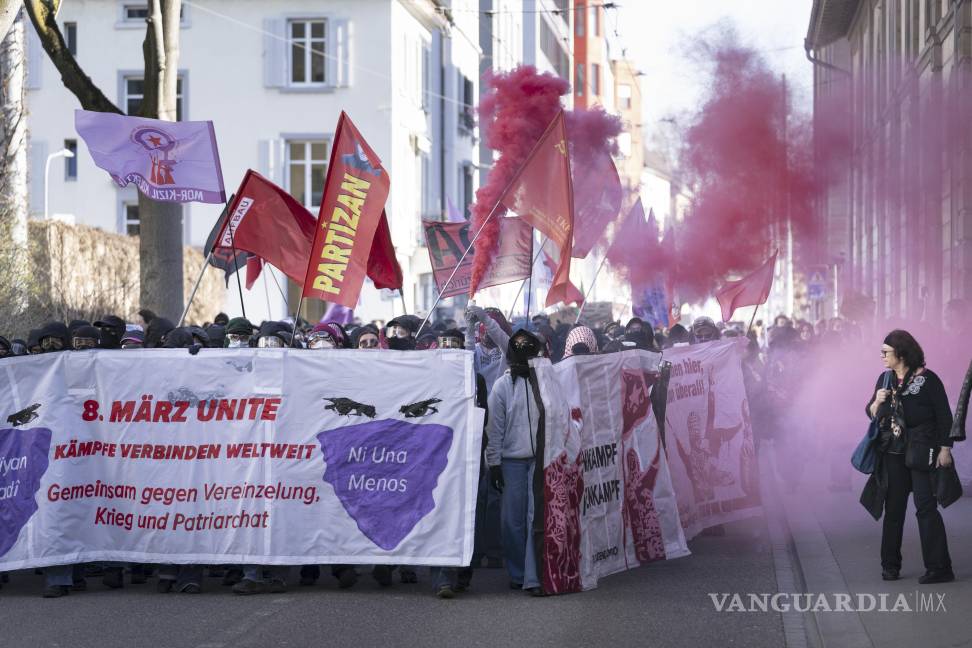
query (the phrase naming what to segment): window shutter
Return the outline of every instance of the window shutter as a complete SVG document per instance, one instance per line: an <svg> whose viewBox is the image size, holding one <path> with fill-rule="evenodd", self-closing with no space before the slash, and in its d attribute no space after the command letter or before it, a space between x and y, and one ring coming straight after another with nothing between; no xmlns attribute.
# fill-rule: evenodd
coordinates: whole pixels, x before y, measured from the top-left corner
<svg viewBox="0 0 972 648"><path fill-rule="evenodd" d="M283 187L284 175L284 141L281 139L271 139L258 141L258 172L271 181L279 186Z"/></svg>
<svg viewBox="0 0 972 648"><path fill-rule="evenodd" d="M43 49L41 42L33 26L29 21L25 21L25 30L26 34L25 43L27 60L26 87L29 89L38 89L41 87L43 64L46 53Z"/></svg>
<svg viewBox="0 0 972 648"><path fill-rule="evenodd" d="M48 153L47 148L47 143L42 141L31 141L29 147L29 209L32 214L43 215L44 205L44 180L45 166Z"/></svg>
<svg viewBox="0 0 972 648"><path fill-rule="evenodd" d="M336 87L351 87L351 67L350 63L351 51L351 25L348 19L329 19L328 24L328 41L327 84Z"/></svg>
<svg viewBox="0 0 972 648"><path fill-rule="evenodd" d="M267 18L263 20L264 40L263 47L264 87L282 87L287 85L286 75L288 67L287 62L286 21L280 18Z"/></svg>

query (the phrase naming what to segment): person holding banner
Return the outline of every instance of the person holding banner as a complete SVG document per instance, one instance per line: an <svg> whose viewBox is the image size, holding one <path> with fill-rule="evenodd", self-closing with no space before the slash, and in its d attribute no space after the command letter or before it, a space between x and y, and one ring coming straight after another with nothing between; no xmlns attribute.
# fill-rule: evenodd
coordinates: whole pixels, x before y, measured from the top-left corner
<svg viewBox="0 0 972 648"><path fill-rule="evenodd" d="M502 541L511 588L525 590L536 596L543 595L538 573L531 530L534 511L532 492L533 475L536 468L540 406L530 384L529 360L543 355L543 343L529 331L520 329L510 339L507 349L507 359L510 369L496 381L488 398L490 416L487 428L488 436L486 459L493 487L502 494L501 513Z"/></svg>

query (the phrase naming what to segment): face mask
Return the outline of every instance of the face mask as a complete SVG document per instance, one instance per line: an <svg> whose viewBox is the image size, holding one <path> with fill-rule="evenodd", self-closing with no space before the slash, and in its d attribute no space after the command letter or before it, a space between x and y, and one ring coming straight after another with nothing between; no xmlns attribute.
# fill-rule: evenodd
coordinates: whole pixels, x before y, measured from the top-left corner
<svg viewBox="0 0 972 648"><path fill-rule="evenodd" d="M313 349L332 349L336 347L332 339L328 336L319 336L315 337L313 335L308 343L308 348Z"/></svg>
<svg viewBox="0 0 972 648"><path fill-rule="evenodd" d="M227 344L226 343L227 348L238 348L247 347L249 343L249 336L240 334L229 334L226 336Z"/></svg>
<svg viewBox="0 0 972 648"><path fill-rule="evenodd" d="M389 339L388 342L389 348L393 350L415 350L415 342L412 338L404 337L395 337Z"/></svg>

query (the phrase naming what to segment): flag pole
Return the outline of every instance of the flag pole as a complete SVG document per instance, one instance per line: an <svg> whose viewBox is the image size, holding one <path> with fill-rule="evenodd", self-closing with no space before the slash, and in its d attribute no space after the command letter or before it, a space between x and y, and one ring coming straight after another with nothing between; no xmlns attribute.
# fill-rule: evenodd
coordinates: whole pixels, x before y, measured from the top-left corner
<svg viewBox="0 0 972 648"><path fill-rule="evenodd" d="M399 288L398 290L401 300L403 307L403 315L407 315L408 313L407 306L405 300L404 293L402 288Z"/></svg>
<svg viewBox="0 0 972 648"><path fill-rule="evenodd" d="M291 348L295 347L296 339L296 331L298 323L300 316L300 312L302 307L302 303L304 298L303 294L303 290L301 290L301 295L299 299L297 310L294 319L294 323L292 331L292 335Z"/></svg>
<svg viewBox="0 0 972 648"><path fill-rule="evenodd" d="M523 169L533 158L541 143L556 120L563 112L562 107L532 147L530 153L506 185L487 217L480 226L471 242L460 258L429 311L418 330L415 338L419 335L442 298L442 294L449 286L461 264L480 236L485 227L494 215L512 186L518 180ZM572 186L570 191L571 201L571 218L573 217ZM569 171L569 159L568 161L568 173Z"/></svg>
<svg viewBox="0 0 972 648"><path fill-rule="evenodd" d="M203 263L190 295L189 299L186 304L178 323L177 328L182 327L183 324L199 287L203 276L213 256L213 250L210 250Z"/></svg>
<svg viewBox="0 0 972 648"><path fill-rule="evenodd" d="M579 321L587 302L601 271L603 268L607 259L607 255L606 253L598 267L592 280L587 292L584 296L584 300L581 304L574 325L578 324Z"/></svg>
<svg viewBox="0 0 972 648"><path fill-rule="evenodd" d="M755 305L754 308L753 314L750 321L749 326L747 329L746 336L748 337L749 334L752 328L756 315L757 312L759 308L759 305Z"/></svg>
<svg viewBox="0 0 972 648"><path fill-rule="evenodd" d="M532 257L532 262L530 268L530 275L522 281L511 308L509 312L508 321L512 321L517 302L522 292L528 281L532 278L533 268L544 248L547 238L548 237L544 236L537 254ZM531 247L532 245L532 236L531 238Z"/></svg>
<svg viewBox="0 0 972 648"><path fill-rule="evenodd" d="M227 224L229 229L231 245L233 256L236 276L241 304L241 308L244 318L246 318L245 308L240 277L239 274L238 258L235 246L234 231L232 220L232 214L228 214L228 220Z"/></svg>

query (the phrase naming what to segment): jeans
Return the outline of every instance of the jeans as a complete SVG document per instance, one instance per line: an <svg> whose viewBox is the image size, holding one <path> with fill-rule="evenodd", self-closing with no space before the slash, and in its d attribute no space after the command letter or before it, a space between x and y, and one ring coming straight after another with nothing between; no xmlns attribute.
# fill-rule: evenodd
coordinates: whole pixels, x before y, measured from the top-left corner
<svg viewBox="0 0 972 648"><path fill-rule="evenodd" d="M159 569L159 580L171 580L176 581L174 587L176 592L180 592L188 585L192 584L201 587L203 575L204 566L200 565L162 565Z"/></svg>
<svg viewBox="0 0 972 648"><path fill-rule="evenodd" d="M289 567L276 565L272 566L254 565L243 565L243 579L255 582L280 581L286 583Z"/></svg>
<svg viewBox="0 0 972 648"><path fill-rule="evenodd" d="M79 563L78 565L60 565L44 567L45 582L45 586L50 587L62 586L65 587L71 587L75 580L83 580L82 567Z"/></svg>
<svg viewBox="0 0 972 648"><path fill-rule="evenodd" d="M534 512L532 485L535 463L533 459L504 459L501 464L501 468L504 480L501 509L502 542L507 569L513 584L528 589L540 586L534 552L533 534L531 529Z"/></svg>
<svg viewBox="0 0 972 648"><path fill-rule="evenodd" d="M947 544L946 530L932 490L930 472L911 470L905 466L903 454L883 454L883 465L887 472L888 488L885 503L881 549L882 568L900 569L902 561L901 550L903 529L907 507L908 494L913 491L924 565L927 570L943 570L952 569Z"/></svg>
<svg viewBox="0 0 972 648"><path fill-rule="evenodd" d="M479 483L475 524L475 537L472 563L475 567L480 565L484 557L490 560L497 560L502 558L502 545L500 533L501 503L502 494L493 487L490 481L488 472L485 472Z"/></svg>

